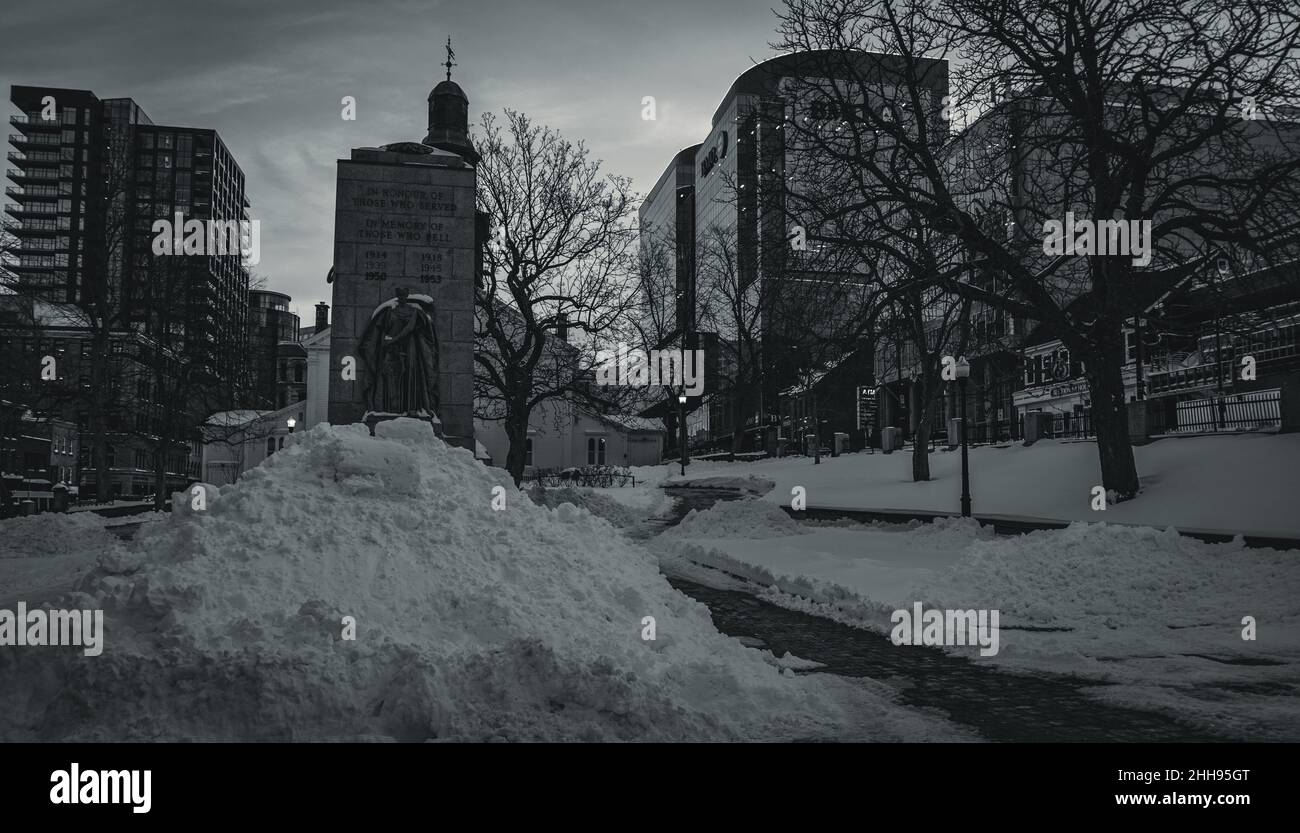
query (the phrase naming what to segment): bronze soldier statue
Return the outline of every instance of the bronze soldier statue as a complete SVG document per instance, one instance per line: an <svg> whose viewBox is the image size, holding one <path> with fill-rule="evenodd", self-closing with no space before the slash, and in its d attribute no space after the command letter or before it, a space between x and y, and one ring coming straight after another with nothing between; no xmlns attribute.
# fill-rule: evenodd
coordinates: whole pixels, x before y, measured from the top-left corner
<svg viewBox="0 0 1300 833"><path fill-rule="evenodd" d="M410 298L407 288L397 288L396 298L378 306L361 334L358 347L365 376L363 389L369 416L411 416L436 421L439 404L438 342L433 320L432 302Z"/></svg>

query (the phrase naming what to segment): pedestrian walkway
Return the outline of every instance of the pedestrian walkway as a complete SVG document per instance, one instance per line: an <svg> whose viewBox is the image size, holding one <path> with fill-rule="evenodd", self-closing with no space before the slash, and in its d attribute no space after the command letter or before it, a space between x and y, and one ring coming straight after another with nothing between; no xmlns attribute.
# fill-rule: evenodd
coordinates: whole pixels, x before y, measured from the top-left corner
<svg viewBox="0 0 1300 833"><path fill-rule="evenodd" d="M764 588L754 585L752 593L711 587L667 573L668 582L686 595L708 606L717 629L781 656L785 653L824 664L822 668L800 673L824 673L875 679L898 690L901 703L917 708L936 709L990 741L1025 742L1204 742L1249 740L1245 738L1219 736L1160 713L1105 704L1087 693L1104 685L1070 676L1035 673L1016 673L981 665L931 647L895 646L885 635L777 606L755 597ZM678 499L671 514L652 519L628 532L635 538L648 539L679 523L691 509L704 510L718 501L740 499L736 492L669 488L667 492Z"/></svg>

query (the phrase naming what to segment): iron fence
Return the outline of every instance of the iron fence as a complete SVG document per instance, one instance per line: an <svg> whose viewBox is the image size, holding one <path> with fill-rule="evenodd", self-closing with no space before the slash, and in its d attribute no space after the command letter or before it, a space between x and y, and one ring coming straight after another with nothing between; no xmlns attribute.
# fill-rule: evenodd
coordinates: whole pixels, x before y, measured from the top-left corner
<svg viewBox="0 0 1300 833"><path fill-rule="evenodd" d="M1280 388L1260 391L1225 395L1176 403L1174 424L1169 426L1167 417L1160 426L1164 433L1197 433L1227 431L1237 432L1267 430L1279 427L1281 423L1281 393Z"/></svg>

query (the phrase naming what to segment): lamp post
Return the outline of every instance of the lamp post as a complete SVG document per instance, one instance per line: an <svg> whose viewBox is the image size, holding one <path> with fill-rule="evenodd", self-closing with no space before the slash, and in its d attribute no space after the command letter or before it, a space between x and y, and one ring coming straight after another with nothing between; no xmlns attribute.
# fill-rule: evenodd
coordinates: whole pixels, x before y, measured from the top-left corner
<svg viewBox="0 0 1300 833"><path fill-rule="evenodd" d="M684 389L678 395L679 408L680 440L680 450L681 454L680 458L681 476L685 476L685 466L687 463L687 444L686 411L687 396Z"/></svg>
<svg viewBox="0 0 1300 833"><path fill-rule="evenodd" d="M961 510L963 517L971 517L971 501L969 485L968 446L968 431L966 415L966 390L967 382L970 372L970 366L964 356L959 359L954 368L959 387L961 422L961 477L962 481Z"/></svg>
<svg viewBox="0 0 1300 833"><path fill-rule="evenodd" d="M289 434L293 434L296 424L296 419L293 417L289 417L286 422Z"/></svg>

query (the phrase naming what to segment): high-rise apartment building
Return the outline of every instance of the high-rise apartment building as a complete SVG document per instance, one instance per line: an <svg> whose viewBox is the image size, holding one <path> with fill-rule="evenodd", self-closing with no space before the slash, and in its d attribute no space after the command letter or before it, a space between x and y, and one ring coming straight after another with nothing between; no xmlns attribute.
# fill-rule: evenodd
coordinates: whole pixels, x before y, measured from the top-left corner
<svg viewBox="0 0 1300 833"><path fill-rule="evenodd" d="M58 339L83 359L67 378L69 386L87 386L85 357L111 344L113 404L108 440L111 457L106 478L113 494L142 494L156 485L154 460L167 460L167 484L181 487L193 474L179 425L200 424L206 413L243 404L251 381L247 366L248 264L239 251L254 252L259 242L250 220L243 173L215 130L155 124L131 98L100 99L92 91L48 87L12 86L11 101L22 113L11 117L10 145L6 212L7 288L36 305L60 304ZM41 342L44 316L33 313L10 322L31 331L4 333L8 346ZM59 398L56 409L87 429L88 404L72 392ZM155 244L162 234L175 242L198 239L185 224L202 223L203 247L173 246L157 254ZM96 481L93 447L82 437L83 477ZM234 229L234 247L212 245L232 239L213 229ZM174 233L158 231L159 220L175 227Z"/></svg>

